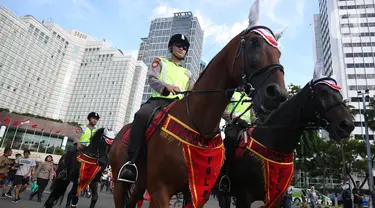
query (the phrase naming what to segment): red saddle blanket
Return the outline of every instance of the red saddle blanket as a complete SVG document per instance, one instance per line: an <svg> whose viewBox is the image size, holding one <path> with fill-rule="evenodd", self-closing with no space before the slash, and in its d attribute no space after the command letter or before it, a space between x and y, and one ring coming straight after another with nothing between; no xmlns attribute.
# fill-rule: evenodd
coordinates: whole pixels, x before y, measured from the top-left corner
<svg viewBox="0 0 375 208"><path fill-rule="evenodd" d="M246 153L251 155L255 157L261 161L262 165L262 169L264 177L265 191L266 194L264 208L270 208L275 207L276 204L284 194L286 192L292 181L294 172L293 153L289 154L283 154L272 150L266 147L251 137L251 131L254 129L250 129L246 132L250 137L246 144L244 139L241 139L239 146L236 150L236 157L240 157Z"/></svg>
<svg viewBox="0 0 375 208"><path fill-rule="evenodd" d="M81 153L77 155L77 161L81 162L79 174L77 191L76 196L79 196L82 190L86 188L92 181L101 168L97 163L96 159L87 155L83 153Z"/></svg>
<svg viewBox="0 0 375 208"><path fill-rule="evenodd" d="M168 113L169 109L175 104L173 103L159 111L153 119L151 124L146 132L146 140L148 141L156 129L161 127L163 137L167 137L176 139L181 142L183 149L183 153L188 172L189 186L193 203L189 206L197 207L201 207L206 198L207 198L215 183L219 174L224 161L224 147L221 134L217 134L214 138L206 138ZM129 130L123 137L123 142L126 146L129 134Z"/></svg>

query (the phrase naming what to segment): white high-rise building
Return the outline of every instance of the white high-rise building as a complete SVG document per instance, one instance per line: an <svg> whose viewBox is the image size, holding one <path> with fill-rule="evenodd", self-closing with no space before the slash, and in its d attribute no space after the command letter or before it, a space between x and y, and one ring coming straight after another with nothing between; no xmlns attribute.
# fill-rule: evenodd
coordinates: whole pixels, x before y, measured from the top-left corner
<svg viewBox="0 0 375 208"><path fill-rule="evenodd" d="M349 104L354 106L356 114L355 118L355 129L352 134L357 138L364 138L364 117L360 113L362 108L362 97L358 95L358 91L363 91L367 89L370 91L370 96L375 95L375 2L372 0L319 0L320 14L314 16L313 26L315 39L314 44L314 61L322 60L325 68L332 68L339 84L342 88L343 97L349 100ZM374 132L370 131L370 139L373 139Z"/></svg>
<svg viewBox="0 0 375 208"><path fill-rule="evenodd" d="M0 5L0 108L6 108L21 113L28 113L58 119L86 124L88 113L92 111L98 112L101 117L98 126L108 127L118 131L125 124L132 121L134 113L140 106L147 70L146 64L137 60L130 55L125 55L118 49L114 49L105 41L98 41L86 34L75 30L66 30L51 22L40 22L31 16L17 17Z"/></svg>

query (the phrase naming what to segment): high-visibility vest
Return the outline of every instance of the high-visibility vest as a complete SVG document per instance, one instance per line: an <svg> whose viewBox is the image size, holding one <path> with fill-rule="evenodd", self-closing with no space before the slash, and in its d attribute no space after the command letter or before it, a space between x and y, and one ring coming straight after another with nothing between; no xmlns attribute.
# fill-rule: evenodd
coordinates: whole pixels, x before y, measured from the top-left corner
<svg viewBox="0 0 375 208"><path fill-rule="evenodd" d="M234 111L232 117L234 118L242 114L251 104L250 102L243 102L241 101L246 100L247 96L246 95L241 99L242 94L239 92L235 92L232 97L231 99L231 103L228 104L227 108L227 112L231 113L234 108ZM242 119L250 123L251 123L251 112L249 109L245 114L241 116L241 120ZM239 101L238 107L237 105L236 109L235 107Z"/></svg>
<svg viewBox="0 0 375 208"><path fill-rule="evenodd" d="M189 86L189 79L191 76L191 72L187 69L181 66L178 66L174 63L170 61L166 58L159 58L160 60L159 65L160 63L160 70L159 79L165 83L171 85L177 86L179 87L181 91L187 91ZM182 94L174 95L171 92L168 96L164 96L152 89L152 97L156 98L158 97L163 98L167 98L171 99L176 98L178 97L180 100L183 96Z"/></svg>
<svg viewBox="0 0 375 208"><path fill-rule="evenodd" d="M95 134L96 130L96 128L95 128L91 130L89 127L85 126L81 126L82 133L79 140L80 140L80 143L86 145L87 147L90 143L90 140L93 135Z"/></svg>

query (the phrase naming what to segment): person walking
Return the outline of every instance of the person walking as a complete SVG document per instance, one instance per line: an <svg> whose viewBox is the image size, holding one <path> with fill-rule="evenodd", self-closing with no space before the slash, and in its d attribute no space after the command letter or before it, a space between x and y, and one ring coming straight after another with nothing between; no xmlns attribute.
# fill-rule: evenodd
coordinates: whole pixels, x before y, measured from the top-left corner
<svg viewBox="0 0 375 208"><path fill-rule="evenodd" d="M41 200L42 194L49 182L50 181L52 181L53 177L53 159L51 155L48 155L43 163L40 163L33 177L37 180L38 190L35 192L30 194L29 200L32 200L35 195L37 195L37 202L41 202Z"/></svg>

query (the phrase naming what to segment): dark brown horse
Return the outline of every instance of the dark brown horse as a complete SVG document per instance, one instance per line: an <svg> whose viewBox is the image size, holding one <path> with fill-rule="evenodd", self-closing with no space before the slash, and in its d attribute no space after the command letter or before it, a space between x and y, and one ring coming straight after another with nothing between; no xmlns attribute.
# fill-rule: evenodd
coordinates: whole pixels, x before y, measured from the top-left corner
<svg viewBox="0 0 375 208"><path fill-rule="evenodd" d="M113 142L115 136L114 132L104 128L99 128L95 133L90 139L91 141L90 145L81 151L78 155L81 155L85 157L87 161L90 159L92 163L96 163L97 167L97 173L93 172L93 178L88 183L89 186L92 192L91 202L89 207L94 208L98 199L98 183L102 172L108 163L108 153L111 146ZM56 179L55 182L54 187L44 205L45 208L51 208L57 204L57 203L61 204L63 200L66 191L71 181L73 182L73 186L71 190L68 194L65 208L76 207L78 200L77 189L80 185L81 181L80 180L82 177L81 172L84 165L84 161L77 159L77 155L71 158L74 160L70 167L66 167L69 169L69 174L67 178L63 179ZM57 171L58 176L59 171L63 170L62 166L66 164L65 158L68 158L66 154L74 154L70 150L68 153L64 154L61 158L59 162L59 167ZM87 162L85 164L87 167Z"/></svg>
<svg viewBox="0 0 375 208"><path fill-rule="evenodd" d="M242 86L253 101L254 110L273 110L286 100L287 95L284 82L283 69L279 61L281 53L278 49L276 40L281 37L281 33L274 35L270 29L262 26L255 26L259 15L259 1L257 0L251 10L249 17L249 27L230 41L213 59L199 78L191 92L183 99L174 103L168 113L185 124L186 129L190 128L205 138L206 142L219 133L218 127L223 113L234 91L238 86ZM147 185L147 189L151 197L150 207L168 207L171 197L178 192L183 192L186 196L190 195L189 179L183 147L183 143L192 138L188 137L183 142L173 138L159 127L164 123L163 119L159 125L152 123L152 126L158 126L148 140L147 147L147 157L140 157L137 162L140 173L132 196L128 202L130 185L116 181L114 193L116 208L124 207L125 202L127 207L135 207L137 200L141 198ZM126 147L128 132L131 125L127 125L120 131L115 140L114 145L110 153L110 164L116 179L120 168L125 162L127 153ZM205 204L204 200L195 206L201 207ZM209 173L218 177L218 172L212 172ZM209 195L206 191L204 195L206 201ZM219 170L222 164L218 164ZM224 146L219 146L220 147L222 151Z"/></svg>
<svg viewBox="0 0 375 208"><path fill-rule="evenodd" d="M349 110L345 105L343 98L335 81L330 77L331 73L322 73L322 67L316 67L313 80L306 85L300 92L284 103L269 115L265 122L247 131L249 136L246 143L245 138L240 139L236 147L236 156L231 165L229 173L232 183L232 188L231 193L218 192L217 196L221 202L228 202L225 204L220 202L220 207L230 208L230 203L224 199L228 196L234 196L236 199L236 207L244 208L251 207L251 203L258 200L265 201L265 207L279 207L285 193L293 177L293 153L297 146L300 138L303 132L306 128L322 128L328 131L331 139L338 140L349 137L354 128L353 121ZM268 161L275 161L279 164L274 163ZM266 172L271 170L271 175Z"/></svg>

